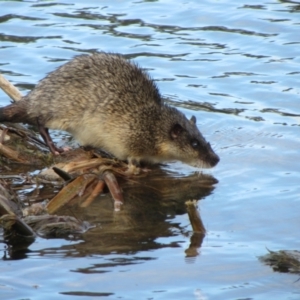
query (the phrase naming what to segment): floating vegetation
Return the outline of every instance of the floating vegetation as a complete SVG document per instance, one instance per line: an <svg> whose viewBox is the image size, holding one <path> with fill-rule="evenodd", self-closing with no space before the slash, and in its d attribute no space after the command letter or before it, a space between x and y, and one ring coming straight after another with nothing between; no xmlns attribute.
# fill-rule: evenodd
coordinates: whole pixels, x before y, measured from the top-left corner
<svg viewBox="0 0 300 300"><path fill-rule="evenodd" d="M272 267L274 271L286 273L296 274L300 275L300 251L294 250L287 250L273 251L267 250L270 252L269 253L263 256L259 257L260 260L267 265L271 266Z"/></svg>

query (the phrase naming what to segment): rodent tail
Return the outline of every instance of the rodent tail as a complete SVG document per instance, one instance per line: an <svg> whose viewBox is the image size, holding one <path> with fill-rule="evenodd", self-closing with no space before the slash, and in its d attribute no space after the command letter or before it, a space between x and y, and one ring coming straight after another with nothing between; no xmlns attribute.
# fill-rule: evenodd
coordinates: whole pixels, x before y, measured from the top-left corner
<svg viewBox="0 0 300 300"><path fill-rule="evenodd" d="M4 107L0 107L0 122L11 122L16 123L27 122L28 117L27 114L26 105L27 103L23 100L21 100Z"/></svg>

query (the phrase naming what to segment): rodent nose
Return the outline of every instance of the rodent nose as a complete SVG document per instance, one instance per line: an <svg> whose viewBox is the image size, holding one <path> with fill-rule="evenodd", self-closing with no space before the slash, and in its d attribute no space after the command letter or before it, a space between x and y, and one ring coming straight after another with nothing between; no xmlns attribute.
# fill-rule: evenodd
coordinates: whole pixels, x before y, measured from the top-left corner
<svg viewBox="0 0 300 300"><path fill-rule="evenodd" d="M212 156L210 161L212 166L213 167L217 165L220 160L219 156L217 154L213 153L213 156Z"/></svg>
<svg viewBox="0 0 300 300"><path fill-rule="evenodd" d="M220 160L219 156L215 153L211 146L209 142L207 142L207 146L209 151L208 154L209 152L209 157L210 165L213 167L217 165Z"/></svg>

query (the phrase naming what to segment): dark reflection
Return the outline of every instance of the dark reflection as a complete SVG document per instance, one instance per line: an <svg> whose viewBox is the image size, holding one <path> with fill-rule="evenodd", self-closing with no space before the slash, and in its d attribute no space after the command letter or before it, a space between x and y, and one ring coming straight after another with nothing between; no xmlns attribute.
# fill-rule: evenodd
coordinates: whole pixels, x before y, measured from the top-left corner
<svg viewBox="0 0 300 300"><path fill-rule="evenodd" d="M0 34L0 41L3 42L22 43L31 43L35 42L40 39L60 39L63 37L59 36L41 36L37 37L31 36L18 36L14 35Z"/></svg>
<svg viewBox="0 0 300 300"><path fill-rule="evenodd" d="M280 111L282 110L271 108L267 108L260 110L262 113L274 113L284 116L299 117L300 115L298 114L291 113Z"/></svg>
<svg viewBox="0 0 300 300"><path fill-rule="evenodd" d="M46 20L42 18L31 17L25 16L14 14L5 14L7 15L0 16L0 23L3 23L9 21L13 19L18 19L26 21L37 21Z"/></svg>
<svg viewBox="0 0 300 300"><path fill-rule="evenodd" d="M21 36L10 35L4 34L0 34L0 41L3 42L7 42L9 41L15 43L25 43L36 42L36 41L41 38L39 37Z"/></svg>
<svg viewBox="0 0 300 300"><path fill-rule="evenodd" d="M42 3L30 5L33 7L44 7L59 6L72 6L75 4L73 3L61 3L58 2L54 3Z"/></svg>
<svg viewBox="0 0 300 300"><path fill-rule="evenodd" d="M240 8L252 9L265 10L266 10L266 7L263 5L244 5Z"/></svg>
<svg viewBox="0 0 300 300"><path fill-rule="evenodd" d="M198 249L200 248L204 239L205 235L205 234L197 232L194 232L191 237L190 239L190 243L189 248L185 250L186 257L186 261L189 262L193 262L195 257L199 255Z"/></svg>
<svg viewBox="0 0 300 300"><path fill-rule="evenodd" d="M245 109L231 108L224 108L220 109L216 107L218 105L207 102L193 101L191 100L178 102L177 100L174 100L170 97L164 99L166 103L173 105L177 107L181 107L189 109L196 111L198 110L210 112L214 112L227 114L238 115L243 112L247 110ZM228 97L232 97L229 95L213 93L209 93L216 96Z"/></svg>
<svg viewBox="0 0 300 300"><path fill-rule="evenodd" d="M190 257L191 258L197 257L199 253L198 250L201 246L205 236L206 232L206 230L200 216L199 212L197 208L196 201L186 201L186 206L189 218L193 231L193 233L190 239L190 243L189 248L185 250L187 261Z"/></svg>
<svg viewBox="0 0 300 300"><path fill-rule="evenodd" d="M26 249L13 249L12 247L8 246L6 250L6 252L5 250L1 259L4 260L20 260L24 259L28 257L27 254L30 253L30 250Z"/></svg>
<svg viewBox="0 0 300 300"><path fill-rule="evenodd" d="M93 264L88 267L84 268L78 268L72 271L74 272L78 272L86 274L101 274L109 272L115 268L113 267L123 266L127 266L132 265L139 264L152 260L156 259L155 258L149 257L141 257L133 256L135 257L127 258L119 258L107 259L107 263L103 263Z"/></svg>
<svg viewBox="0 0 300 300"><path fill-rule="evenodd" d="M250 35L264 37L269 37L278 35L259 32L237 28L231 28L224 26L220 26L216 25L214 26L192 27L184 27L176 25L170 25L150 23L138 18L131 19L127 19L123 18L128 14L106 14L91 13L87 11L81 10L82 11L76 10L74 12L68 13L53 13L54 16L65 18L72 18L84 20L89 20L108 21L111 23L107 25L99 24L80 24L76 26L88 27L97 30L104 30L108 32L114 36L123 36L129 38L134 38L146 40L152 40L152 35L148 35L128 33L117 31L116 28L131 25L136 25L140 27L144 27L151 28L155 31L177 35L180 40L184 31L211 31L233 33L245 35Z"/></svg>
<svg viewBox="0 0 300 300"><path fill-rule="evenodd" d="M77 291L74 291L70 292L61 292L60 294L72 296L81 296L98 297L111 296L115 294L113 293L97 292L85 292Z"/></svg>
<svg viewBox="0 0 300 300"><path fill-rule="evenodd" d="M280 0L278 1L284 4L292 4L289 6L285 6L285 8L287 7L289 11L293 13L294 12L299 12L300 10L300 5L299 1L289 0Z"/></svg>
<svg viewBox="0 0 300 300"><path fill-rule="evenodd" d="M121 14L117 15L117 14L107 16L102 14L95 13L91 13L87 11L77 11L74 13L53 13L54 16L56 16L64 18L87 19L85 20L108 20L112 22L116 21L116 17L119 16L124 16L127 14Z"/></svg>
<svg viewBox="0 0 300 300"><path fill-rule="evenodd" d="M3 259L21 259L33 255L43 256L48 255L68 257L83 257L91 255L122 254L131 254L135 257L128 259L113 259L107 258L107 263L91 265L87 268L72 271L84 273L102 273L116 265L128 265L142 263L153 258L147 256L143 257L134 254L139 252L168 247L181 247L182 241L190 237L190 244L188 249L179 250L188 257L196 257L205 235L205 230L197 209L193 205L189 208L190 225L178 223L173 221L176 215L187 214L186 200L198 200L203 199L212 193L214 186L218 181L212 176L196 172L187 176L180 176L175 173L168 172L158 168L140 176L125 180L119 179L123 191L125 202L121 211L115 213L112 197L108 194L100 195L88 208L82 208L78 206L70 205L62 210L59 215L70 215L81 221L88 222L93 228L82 234L71 233L65 238L79 243L67 245L57 248L56 247L32 251L26 247L15 247L9 244ZM195 208L194 215L190 213L191 208ZM43 194L43 188L39 192Z"/></svg>
<svg viewBox="0 0 300 300"><path fill-rule="evenodd" d="M166 247L180 247L179 241L174 242L174 239L167 239L163 242L157 238L179 236L182 241L182 235L188 236L192 229L190 225L188 228L183 228L181 224L171 221L177 214L186 214L186 207L185 202L190 199L203 199L211 193L217 180L211 176L200 173L195 173L185 177L174 177L174 175L158 169L150 172L146 177L134 178L121 184L123 190L125 202L122 212L113 212L113 203L111 197L107 195L101 196L89 207L85 209L74 207L65 210L62 214L70 214L70 210L74 216L97 226L90 230L83 235L83 242L73 245L71 249L76 250L78 256L85 256L91 254L132 253ZM192 236L190 251L187 255L196 255L196 248L200 247L204 236L199 239L199 236ZM73 256L75 252L69 253ZM64 248L67 250L68 246Z"/></svg>

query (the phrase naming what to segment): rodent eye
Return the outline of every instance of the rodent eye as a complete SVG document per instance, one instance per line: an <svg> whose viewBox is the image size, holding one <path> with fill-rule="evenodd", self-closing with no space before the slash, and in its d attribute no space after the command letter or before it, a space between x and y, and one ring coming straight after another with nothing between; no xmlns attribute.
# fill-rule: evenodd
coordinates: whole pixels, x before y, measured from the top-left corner
<svg viewBox="0 0 300 300"><path fill-rule="evenodd" d="M195 149L198 148L199 144L200 143L196 140L192 140L191 142L191 146Z"/></svg>

